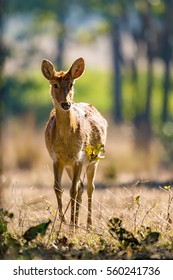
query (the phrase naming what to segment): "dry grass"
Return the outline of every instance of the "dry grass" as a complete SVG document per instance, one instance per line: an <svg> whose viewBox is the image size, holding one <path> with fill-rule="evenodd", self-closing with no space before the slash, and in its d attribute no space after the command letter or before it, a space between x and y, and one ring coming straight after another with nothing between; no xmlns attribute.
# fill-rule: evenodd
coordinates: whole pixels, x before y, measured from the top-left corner
<svg viewBox="0 0 173 280"><path fill-rule="evenodd" d="M94 195L94 210L93 212L94 224L93 230L89 232L85 229L87 210L87 196L85 190L81 207L80 226L75 236L69 233L69 225L63 225L58 240L56 238L56 234L60 224L59 220L51 224L47 235L38 241L43 246L46 251L45 256L50 257L49 250L54 250L53 255L59 252L62 258L112 258L134 258L140 254L126 250L120 250L118 241L111 236L108 232L108 222L111 217L116 217L121 219L125 228L137 236L142 228L150 227L154 231L158 231L161 235L159 242L161 252L158 253L156 248L151 250L151 258L169 258L173 248L173 228L171 223L173 206L169 199L172 194L172 190L166 190L162 188L157 183L155 187L148 186L151 184L137 184L138 179L143 181L148 180L167 181L171 180L171 173L166 171L160 167L160 164L162 155L159 142L154 140L151 147L151 151L149 155L135 150L133 142L133 128L130 126L116 127L110 124L106 149L106 159L100 163L98 170L96 181L96 189ZM14 235L19 237L23 235L28 228L50 219L55 221L57 206L55 195L52 187L53 183L52 164L44 144L44 128L36 129L34 119L30 117L23 120L17 121L11 120L6 124L3 135L3 156L4 162L3 185L3 208L14 213L14 218L9 224L9 229ZM69 202L69 181L66 175L63 179L64 191L63 196L64 210ZM38 254L37 258L43 258L42 253L39 253L34 250L28 258L33 258ZM141 254L141 258L149 258L149 253L142 250ZM167 254L162 254L162 245L166 246ZM12 253L8 253L7 258L13 258ZM169 223L168 220L168 211L170 212ZM140 200L137 204L137 196ZM130 183L133 179L135 183Z"/></svg>

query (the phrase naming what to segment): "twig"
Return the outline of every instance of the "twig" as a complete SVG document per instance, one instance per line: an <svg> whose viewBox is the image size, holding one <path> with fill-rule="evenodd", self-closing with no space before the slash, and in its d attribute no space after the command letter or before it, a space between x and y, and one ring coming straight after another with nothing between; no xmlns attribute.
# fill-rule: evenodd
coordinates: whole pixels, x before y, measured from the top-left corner
<svg viewBox="0 0 173 280"><path fill-rule="evenodd" d="M142 227L145 219L151 210L154 209L155 206L153 206L147 210L141 222L141 226L139 227Z"/></svg>
<svg viewBox="0 0 173 280"><path fill-rule="evenodd" d="M140 201L139 203L140 197L140 195L136 197L135 201L137 205L137 208L135 213L134 222L134 233L136 233L136 232L137 224L136 226L137 222L137 216L139 211L140 205Z"/></svg>
<svg viewBox="0 0 173 280"><path fill-rule="evenodd" d="M167 211L167 215L166 220L170 225L172 222L170 216L170 212L171 204L173 200L173 197L172 192L173 191L169 190L168 204Z"/></svg>
<svg viewBox="0 0 173 280"><path fill-rule="evenodd" d="M48 240L46 246L48 246L48 244L51 238L54 228L56 219L57 219L58 212L58 208L57 208L55 216L53 222L50 234L49 235Z"/></svg>

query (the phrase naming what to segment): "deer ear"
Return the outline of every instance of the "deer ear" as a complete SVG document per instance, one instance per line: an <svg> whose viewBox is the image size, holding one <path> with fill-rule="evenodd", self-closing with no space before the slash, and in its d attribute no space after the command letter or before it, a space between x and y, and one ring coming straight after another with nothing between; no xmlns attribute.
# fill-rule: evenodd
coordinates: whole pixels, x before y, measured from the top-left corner
<svg viewBox="0 0 173 280"><path fill-rule="evenodd" d="M85 63L83 58L80 58L76 60L72 65L69 71L72 77L72 79L76 79L80 77L83 73L85 68Z"/></svg>
<svg viewBox="0 0 173 280"><path fill-rule="evenodd" d="M41 66L41 69L43 74L45 78L49 80L53 79L55 71L54 65L48 60L47 59L43 59Z"/></svg>

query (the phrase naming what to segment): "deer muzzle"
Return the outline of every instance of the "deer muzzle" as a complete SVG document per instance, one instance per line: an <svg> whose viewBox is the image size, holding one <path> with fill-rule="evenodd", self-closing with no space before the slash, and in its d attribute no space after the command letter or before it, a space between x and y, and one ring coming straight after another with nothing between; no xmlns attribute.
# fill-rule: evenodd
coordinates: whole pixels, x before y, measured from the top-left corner
<svg viewBox="0 0 173 280"><path fill-rule="evenodd" d="M71 103L69 102L62 102L61 105L62 109L65 110L69 110L71 106Z"/></svg>

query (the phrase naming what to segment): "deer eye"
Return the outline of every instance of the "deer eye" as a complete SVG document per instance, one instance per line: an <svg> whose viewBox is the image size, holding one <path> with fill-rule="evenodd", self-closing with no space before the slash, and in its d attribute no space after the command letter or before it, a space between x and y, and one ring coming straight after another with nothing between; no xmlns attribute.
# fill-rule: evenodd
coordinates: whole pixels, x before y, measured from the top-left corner
<svg viewBox="0 0 173 280"><path fill-rule="evenodd" d="M56 88L57 90L58 86L57 84L53 84L54 88Z"/></svg>

